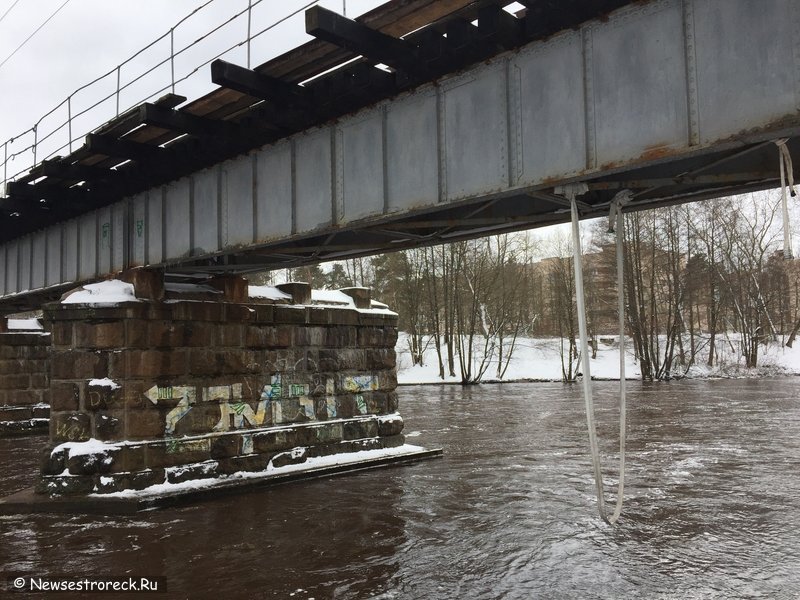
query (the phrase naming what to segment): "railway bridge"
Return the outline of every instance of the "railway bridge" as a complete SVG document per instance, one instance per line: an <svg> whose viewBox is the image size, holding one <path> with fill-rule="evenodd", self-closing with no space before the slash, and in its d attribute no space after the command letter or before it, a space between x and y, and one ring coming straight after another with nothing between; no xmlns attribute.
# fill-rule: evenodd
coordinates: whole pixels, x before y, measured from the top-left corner
<svg viewBox="0 0 800 600"><path fill-rule="evenodd" d="M125 111L86 135L82 144L64 156L51 156L7 181L0 203L0 313L36 309L78 286L118 276L132 286L128 303L118 304L49 304L45 309L54 336L50 375L51 445L101 439L116 489L142 485L144 470L176 469L198 474L256 468L266 457L292 463L291 449L369 441L378 449L394 444L402 426L386 416L395 412L392 315L362 290L345 290L337 300L294 286L253 297L241 276L254 271L297 266L548 225L570 220L570 202L560 191L568 184L580 183L580 218L604 215L618 191L631 191L626 212L779 186L782 178L781 146L794 156L800 148L800 12L794 0L526 0L515 13L505 0L393 0L354 20L315 5L305 12L305 30L316 39L254 68L217 59L209 67L216 90L191 102L173 92ZM43 468L44 484L85 491L97 485L104 462L71 457L62 449ZM201 416L178 433L190 413Z"/></svg>
<svg viewBox="0 0 800 600"><path fill-rule="evenodd" d="M158 267L176 279L286 267L558 223L569 219L564 198L553 193L558 185L578 181L589 187L580 200L582 217L606 213L610 199L620 188L634 191L631 210L778 186L780 174L776 140L785 139L796 154L800 104L800 13L792 0L529 1L523 14L509 15L502 0L391 1L354 21L316 6L306 11L306 30L317 39L251 70L219 59L209 69L218 90L191 102L173 94L132 108L87 135L84 143L67 156L50 157L6 185L6 197L0 200L0 310L7 312L36 307L72 286L136 267Z"/></svg>

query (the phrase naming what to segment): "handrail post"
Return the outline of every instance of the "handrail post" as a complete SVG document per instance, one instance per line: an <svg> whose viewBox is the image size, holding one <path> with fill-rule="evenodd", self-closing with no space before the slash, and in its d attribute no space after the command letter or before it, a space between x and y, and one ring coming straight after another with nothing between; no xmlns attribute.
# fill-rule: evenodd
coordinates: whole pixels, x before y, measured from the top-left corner
<svg viewBox="0 0 800 600"><path fill-rule="evenodd" d="M8 153L7 149L8 141L4 142L4 162L3 164L4 166L3 185L2 193L5 197L6 193L7 175Z"/></svg>
<svg viewBox="0 0 800 600"><path fill-rule="evenodd" d="M120 112L119 106L120 100L120 86L121 68L121 64L117 68L117 76L116 99L116 116L119 116Z"/></svg>
<svg viewBox="0 0 800 600"><path fill-rule="evenodd" d="M33 166L37 165L37 157L38 135L38 123L33 126L34 139L33 148Z"/></svg>
<svg viewBox="0 0 800 600"><path fill-rule="evenodd" d="M71 96L68 96L67 100L68 116L68 142L69 152L72 153L72 141L73 143L72 134L72 125L71 102Z"/></svg>
<svg viewBox="0 0 800 600"><path fill-rule="evenodd" d="M247 68L250 69L251 67L251 27L252 5L252 0L248 0L247 30Z"/></svg>
<svg viewBox="0 0 800 600"><path fill-rule="evenodd" d="M174 26L170 30L170 56L171 78L171 85L172 93L175 94L175 80L174 57Z"/></svg>

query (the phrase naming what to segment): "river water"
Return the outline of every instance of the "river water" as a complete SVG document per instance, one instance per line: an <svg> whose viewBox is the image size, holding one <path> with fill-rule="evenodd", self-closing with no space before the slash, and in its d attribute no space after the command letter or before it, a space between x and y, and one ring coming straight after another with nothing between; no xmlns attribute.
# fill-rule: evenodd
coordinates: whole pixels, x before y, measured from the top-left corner
<svg viewBox="0 0 800 600"><path fill-rule="evenodd" d="M610 527L598 519L580 387L555 384L402 387L399 392L409 443L444 448L445 457L416 464L278 487L130 517L51 516L0 517L0 575L19 573L39 574L167 576L170 598L357 598L440 599L551 598L800 598L800 379L685 381L649 385L629 383L627 501L619 524ZM33 480L41 438L0 440L0 495L29 486ZM617 467L616 382L595 384L608 502L611 508Z"/></svg>

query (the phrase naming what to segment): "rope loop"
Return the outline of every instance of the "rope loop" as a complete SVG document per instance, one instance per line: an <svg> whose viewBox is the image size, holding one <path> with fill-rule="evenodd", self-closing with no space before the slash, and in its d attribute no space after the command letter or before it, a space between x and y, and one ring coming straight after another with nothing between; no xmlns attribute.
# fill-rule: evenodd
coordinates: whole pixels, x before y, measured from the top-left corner
<svg viewBox="0 0 800 600"><path fill-rule="evenodd" d="M784 259L789 260L793 258L791 234L789 219L787 187L792 198L797 196L794 185L794 180L793 165L790 151L787 146L788 138L783 138L774 141L779 151L779 159L781 190L781 197L782 209L784 241L783 253Z"/></svg>
<svg viewBox="0 0 800 600"><path fill-rule="evenodd" d="M624 355L624 313L623 246L624 226L622 206L630 200L633 194L627 190L620 191L613 199L610 208L614 217L617 243L618 299L620 338L620 463L617 498L614 512L610 516L606 513L603 479L596 431L588 346L588 339L585 304L585 293L582 268L582 253L579 224L579 216L576 197L585 193L589 190L585 183L558 186L554 192L569 199L571 210L575 284L581 354L582 377L586 414L599 514L603 521L611 525L617 522L621 513L624 499L624 481L626 426L625 372Z"/></svg>

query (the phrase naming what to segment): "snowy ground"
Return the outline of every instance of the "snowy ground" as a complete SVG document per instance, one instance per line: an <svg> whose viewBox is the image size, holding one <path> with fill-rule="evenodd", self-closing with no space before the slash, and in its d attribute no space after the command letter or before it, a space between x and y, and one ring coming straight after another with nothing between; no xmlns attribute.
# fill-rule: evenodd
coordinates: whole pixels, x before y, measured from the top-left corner
<svg viewBox="0 0 800 600"><path fill-rule="evenodd" d="M705 366L706 353L701 352L692 367L685 373L685 377L744 377L786 375L800 375L800 339L790 350L779 342L759 349L759 367L755 369L745 369L737 351L738 339L734 335L717 337L720 362L712 368ZM532 380L560 381L562 377L561 364L561 340L557 338L518 338L508 367L502 379L498 377L496 360L492 361L481 380L485 382ZM439 378L438 360L432 342L424 354L424 365L412 366L407 334L401 333L396 347L397 355L398 383L403 384L442 383L460 383L461 379L456 356L456 377ZM619 379L619 351L615 336L601 336L596 358L590 362L590 371L593 379ZM634 360L632 348L628 339L626 350L626 379L640 379L641 373L638 365ZM677 367L674 375L684 376L685 368ZM479 340L477 347L483 345Z"/></svg>

